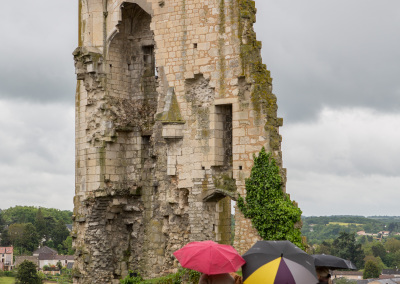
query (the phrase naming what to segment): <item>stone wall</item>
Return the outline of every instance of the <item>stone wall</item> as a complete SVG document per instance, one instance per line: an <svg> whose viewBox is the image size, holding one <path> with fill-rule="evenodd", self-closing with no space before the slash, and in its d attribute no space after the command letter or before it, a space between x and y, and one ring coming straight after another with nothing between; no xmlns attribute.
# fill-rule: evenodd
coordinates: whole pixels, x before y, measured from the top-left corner
<svg viewBox="0 0 400 284"><path fill-rule="evenodd" d="M285 178L280 147L281 138L278 129L282 122L276 115L276 98L272 93L271 77L260 57L261 43L257 41L252 26L255 20L254 0L79 0L79 46L74 52L77 79L76 104L76 178L73 239L76 252L74 271L75 283L117 283L131 270L138 271L146 277L155 277L174 270L179 266L172 253L190 241L213 239L221 243L230 243L231 229L231 200L236 198L238 193L245 195L245 178L249 176L253 157L263 146L275 156ZM249 222L236 209L235 248L243 254L259 237Z"/></svg>

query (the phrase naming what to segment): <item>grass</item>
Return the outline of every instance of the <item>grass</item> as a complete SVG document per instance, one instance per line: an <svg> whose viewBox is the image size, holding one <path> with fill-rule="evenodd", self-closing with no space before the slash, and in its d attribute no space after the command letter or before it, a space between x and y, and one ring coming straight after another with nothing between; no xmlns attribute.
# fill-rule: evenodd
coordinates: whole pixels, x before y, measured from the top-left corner
<svg viewBox="0 0 400 284"><path fill-rule="evenodd" d="M14 284L15 282L15 278L13 277L0 277L0 284ZM45 281L43 282L46 283L56 283L58 282Z"/></svg>
<svg viewBox="0 0 400 284"><path fill-rule="evenodd" d="M0 284L14 284L15 282L15 278L13 277L0 277Z"/></svg>
<svg viewBox="0 0 400 284"><path fill-rule="evenodd" d="M346 226L353 225L360 226L364 224L352 223L336 222L329 222L329 225L335 225Z"/></svg>

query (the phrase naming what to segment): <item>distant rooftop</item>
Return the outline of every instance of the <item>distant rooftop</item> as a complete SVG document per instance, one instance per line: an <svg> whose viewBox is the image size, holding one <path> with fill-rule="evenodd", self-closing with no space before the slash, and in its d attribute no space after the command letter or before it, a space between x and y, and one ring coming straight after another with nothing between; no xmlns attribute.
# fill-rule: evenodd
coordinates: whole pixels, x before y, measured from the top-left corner
<svg viewBox="0 0 400 284"><path fill-rule="evenodd" d="M13 247L0 247L0 253L3 254L9 254L13 253Z"/></svg>
<svg viewBox="0 0 400 284"><path fill-rule="evenodd" d="M33 253L34 257L35 255L46 254L51 254L55 255L59 253L58 252L46 246L44 246L34 251Z"/></svg>

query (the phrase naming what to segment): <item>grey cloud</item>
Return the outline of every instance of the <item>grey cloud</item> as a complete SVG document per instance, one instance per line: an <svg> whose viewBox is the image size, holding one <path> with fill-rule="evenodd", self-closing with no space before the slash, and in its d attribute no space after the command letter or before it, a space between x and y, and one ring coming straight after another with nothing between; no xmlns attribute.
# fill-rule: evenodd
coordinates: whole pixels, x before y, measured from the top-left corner
<svg viewBox="0 0 400 284"><path fill-rule="evenodd" d="M0 114L0 139L2 143L0 150L0 165L10 167L15 167L16 171L22 175L26 173L28 175L32 173L39 174L58 175L73 174L74 160L74 114L73 107L66 107L60 104L35 104L11 101L0 101L0 107L5 110ZM13 181L18 185L19 179ZM10 179L5 174L4 179Z"/></svg>
<svg viewBox="0 0 400 284"><path fill-rule="evenodd" d="M324 175L331 174L340 177L349 175L361 177L376 175L391 177L399 177L400 160L395 157L400 157L400 150L397 146L400 142L400 133L392 128L400 123L400 115L385 114L366 109L346 109L342 110L324 109L314 123L295 123L282 128L283 142L284 166L289 169L301 169L306 172Z"/></svg>
<svg viewBox="0 0 400 284"><path fill-rule="evenodd" d="M2 144L0 151L0 189L3 197L1 207L3 209L17 205L26 205L50 207L72 210L73 204L72 200L74 192L74 137L73 108L52 104L47 105L15 103L0 101L0 106L8 110L6 121L0 113L0 140ZM28 112L32 108L36 112Z"/></svg>
<svg viewBox="0 0 400 284"><path fill-rule="evenodd" d="M2 43L0 47L0 82L2 91L1 98L21 99L40 102L51 101L61 101L73 104L75 88L75 79L72 52L77 45L77 1L61 1L43 0L39 2L35 1L25 0L21 1L8 1L2 4L2 8L0 12L0 24L2 35Z"/></svg>
<svg viewBox="0 0 400 284"><path fill-rule="evenodd" d="M274 91L278 97L279 113L287 122L315 119L319 109L325 106L338 107L347 106L376 108L376 110L397 112L400 108L400 81L396 78L400 72L400 38L397 32L400 28L400 18L398 14L400 3L396 1L387 1L383 2L359 0L353 1L319 1L315 0L301 1L267 1L256 1L258 9L258 23L256 27L258 39L263 42L263 59L271 71L274 81Z"/></svg>
<svg viewBox="0 0 400 284"><path fill-rule="evenodd" d="M322 175L313 173L307 173L303 171L292 170L289 174L287 189L290 194L292 199L296 200L303 211L303 215L308 216L312 215L316 216L331 215L362 215L366 216L375 215L381 215L398 216L398 205L397 198L393 197L398 195L398 185L400 182L400 177L395 177L389 178L378 175L374 175L366 177L345 176L339 177L333 174L326 174Z"/></svg>
<svg viewBox="0 0 400 284"><path fill-rule="evenodd" d="M11 167L0 165L0 170L2 173L2 177L0 180L1 193L4 198L0 206L1 209L5 209L15 205L41 206L51 208L56 208L64 210L71 210L73 201L74 187L73 183L74 179L72 173L60 175L44 173L38 173L27 171L22 167Z"/></svg>

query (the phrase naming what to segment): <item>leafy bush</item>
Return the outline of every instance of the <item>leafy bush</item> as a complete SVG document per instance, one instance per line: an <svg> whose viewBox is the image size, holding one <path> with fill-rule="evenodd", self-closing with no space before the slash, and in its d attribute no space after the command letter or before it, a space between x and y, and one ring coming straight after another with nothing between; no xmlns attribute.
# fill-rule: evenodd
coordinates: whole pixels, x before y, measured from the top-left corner
<svg viewBox="0 0 400 284"><path fill-rule="evenodd" d="M365 264L363 275L363 279L376 278L378 278L381 272L378 266L374 261L370 260L368 260Z"/></svg>
<svg viewBox="0 0 400 284"><path fill-rule="evenodd" d="M43 283L43 282L42 278L38 274L36 270L36 266L33 262L25 260L18 266L18 272L16 278L16 283L19 284L39 284Z"/></svg>
<svg viewBox="0 0 400 284"><path fill-rule="evenodd" d="M143 280L139 273L134 272L130 270L129 271L129 275L127 275L124 279L120 280L120 283L123 284L132 284L141 283Z"/></svg>
<svg viewBox="0 0 400 284"><path fill-rule="evenodd" d="M61 274L57 273L56 275L49 274L45 274L41 272L39 272L39 274L42 278L43 280L56 282L62 284L73 283L72 277L71 270L66 269L62 269Z"/></svg>
<svg viewBox="0 0 400 284"><path fill-rule="evenodd" d="M355 284L358 282L354 280L350 280L345 278L340 278L335 280L335 284Z"/></svg>
<svg viewBox="0 0 400 284"><path fill-rule="evenodd" d="M120 284L138 284L136 283L147 284L153 283L162 284L170 284L193 283L198 283L200 276L199 272L183 268L180 268L177 273L173 274L166 275L166 276L154 279L145 280L141 277L139 273L136 273L132 271L129 271L129 275L122 280L120 280Z"/></svg>
<svg viewBox="0 0 400 284"><path fill-rule="evenodd" d="M0 271L1 272L4 274L2 276L9 277L16 277L16 272L14 271ZM0 275L1 276L1 273Z"/></svg>
<svg viewBox="0 0 400 284"><path fill-rule="evenodd" d="M43 267L43 271L59 271L60 269L55 265L49 265L51 266L47 265L44 265Z"/></svg>

